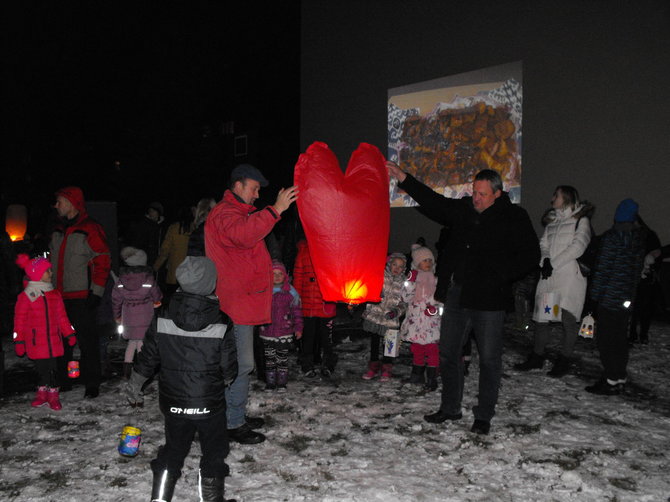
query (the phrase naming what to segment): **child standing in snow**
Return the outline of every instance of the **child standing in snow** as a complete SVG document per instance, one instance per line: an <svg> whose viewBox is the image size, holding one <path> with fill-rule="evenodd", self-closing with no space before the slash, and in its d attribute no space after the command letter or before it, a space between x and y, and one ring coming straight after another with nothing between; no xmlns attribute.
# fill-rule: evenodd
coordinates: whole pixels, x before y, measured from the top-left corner
<svg viewBox="0 0 670 502"><path fill-rule="evenodd" d="M39 257L31 260L26 254L20 254L15 261L25 272L29 280L23 292L19 294L15 307L14 330L15 353L21 357L27 353L28 357L33 360L39 377L37 393L31 405L37 407L48 404L51 409L58 411L62 408L59 398L59 389L56 382L57 369L64 352L62 337L71 346L75 345L74 329L68 319L62 297L59 291L53 289L51 263L45 258Z"/></svg>
<svg viewBox="0 0 670 502"><path fill-rule="evenodd" d="M188 256L176 269L176 278L180 287L171 298L169 308L152 322L147 334L143 350L139 353L130 378L123 391L132 407L143 405L142 385L159 371L159 405L165 420L165 444L158 449L157 456L151 463L153 478L151 500L168 502L172 500L176 483L180 476L186 456L197 433L201 454L198 473L198 493L202 501L224 501L225 477L229 475L229 466L224 462L229 452L229 442L226 424L226 408L225 389L237 375L237 361L232 330L228 330L214 292L217 277L215 264L208 258Z"/></svg>
<svg viewBox="0 0 670 502"><path fill-rule="evenodd" d="M393 358L386 356L380 361L379 353L380 343L388 329L399 329L399 320L405 310L406 306L401 297L401 292L404 280L404 274L406 263L406 255L399 253L393 253L388 256L384 274L384 280L380 303L368 303L362 315L364 330L370 333L371 344L370 349L370 359L367 372L361 378L369 380L381 374L380 381L390 381L393 363Z"/></svg>
<svg viewBox="0 0 670 502"><path fill-rule="evenodd" d="M264 348L265 362L266 390L272 390L276 388L285 391L288 379L288 362L289 344L293 341L294 332L297 339L302 337L303 322L300 298L296 290L290 285L285 266L277 261L273 261L272 267L273 273L273 290L271 315L272 323L260 327L259 332Z"/></svg>
<svg viewBox="0 0 670 502"><path fill-rule="evenodd" d="M407 304L407 310L406 317L401 327L400 335L405 340L411 342L411 349L413 356L412 374L410 378L410 383L424 383L424 372L426 376L424 388L428 391L434 391L437 387L437 369L439 362L439 350L438 343L440 336L440 329L442 304L434 299L437 280L435 273L435 262L433 254L428 248L415 244L412 248L412 262L410 274L404 283L401 293L402 301Z"/></svg>
<svg viewBox="0 0 670 502"><path fill-rule="evenodd" d="M162 293L156 282L152 268L147 265L147 256L145 252L133 247L124 247L120 253L125 266L121 267L117 283L112 292L112 307L115 321L123 326L123 336L128 342L124 358L123 374L125 378L129 378L135 354L141 350L145 334L154 316L154 308L158 307L162 298Z"/></svg>

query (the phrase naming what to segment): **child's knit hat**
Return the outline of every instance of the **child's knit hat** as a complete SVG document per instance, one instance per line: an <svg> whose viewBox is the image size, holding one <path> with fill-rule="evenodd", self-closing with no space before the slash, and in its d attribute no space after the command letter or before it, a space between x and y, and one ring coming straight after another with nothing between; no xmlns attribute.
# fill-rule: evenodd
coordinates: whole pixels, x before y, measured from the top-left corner
<svg viewBox="0 0 670 502"><path fill-rule="evenodd" d="M435 264L435 260L432 251L428 248L424 246L417 244L413 244L411 253L412 257L412 268L417 270L419 263L426 259L430 259L433 260L433 264Z"/></svg>
<svg viewBox="0 0 670 502"><path fill-rule="evenodd" d="M120 253L121 258L127 266L147 266L147 257L146 253L142 250L131 246L127 246L122 249Z"/></svg>
<svg viewBox="0 0 670 502"><path fill-rule="evenodd" d="M31 281L40 281L45 272L52 266L49 260L43 257L37 257L32 259L26 254L19 254L16 260L16 264L23 268L26 274Z"/></svg>

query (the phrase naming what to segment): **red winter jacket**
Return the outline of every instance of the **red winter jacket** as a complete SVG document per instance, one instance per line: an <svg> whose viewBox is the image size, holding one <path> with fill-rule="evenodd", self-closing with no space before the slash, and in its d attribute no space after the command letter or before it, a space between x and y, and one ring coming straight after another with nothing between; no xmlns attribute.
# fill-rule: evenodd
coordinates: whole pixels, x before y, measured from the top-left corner
<svg viewBox="0 0 670 502"><path fill-rule="evenodd" d="M62 292L63 299L84 299L88 297L90 291L99 297L103 296L111 265L111 258L104 231L101 225L87 215L82 191L76 187L69 187L61 190L57 193L67 198L79 212L74 223L69 226L60 227L53 232L50 244L51 260L53 267L53 281L55 288Z"/></svg>
<svg viewBox="0 0 670 502"><path fill-rule="evenodd" d="M224 194L223 200L212 209L207 218L205 225L205 241L206 255L215 263L217 271L216 295L218 296L221 310L231 317L234 323L244 325L258 325L271 323L272 279L271 259L265 244L264 239L270 232L280 217L271 206L258 210L253 206L239 201L231 191L227 190Z"/></svg>
<svg viewBox="0 0 670 502"><path fill-rule="evenodd" d="M14 330L14 342L18 344L25 344L26 352L30 359L45 359L62 356L64 354L62 338L68 338L74 334L75 330L68 319L61 294L56 290L50 290L31 301L26 291L19 294L15 307Z"/></svg>
<svg viewBox="0 0 670 502"><path fill-rule="evenodd" d="M294 266L294 273L293 286L297 290L301 300L303 317L313 317L330 318L335 316L336 311L336 307L335 303L324 301L320 290L309 252L306 239L297 243L298 250Z"/></svg>

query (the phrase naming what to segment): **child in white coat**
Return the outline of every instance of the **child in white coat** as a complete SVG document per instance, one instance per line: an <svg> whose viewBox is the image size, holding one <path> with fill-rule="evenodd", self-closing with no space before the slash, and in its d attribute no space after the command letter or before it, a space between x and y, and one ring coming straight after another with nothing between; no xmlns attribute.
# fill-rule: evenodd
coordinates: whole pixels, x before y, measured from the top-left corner
<svg viewBox="0 0 670 502"><path fill-rule="evenodd" d="M424 383L424 372L426 376L424 387L429 392L437 389L437 370L439 363L439 345L441 317L443 305L434 299L437 280L435 273L435 261L433 253L426 247L415 244L412 248L412 260L411 269L408 279L404 282L401 294L402 301L407 305L406 316L401 328L400 335L405 340L411 342L411 349L413 356L412 374L410 378L410 383Z"/></svg>

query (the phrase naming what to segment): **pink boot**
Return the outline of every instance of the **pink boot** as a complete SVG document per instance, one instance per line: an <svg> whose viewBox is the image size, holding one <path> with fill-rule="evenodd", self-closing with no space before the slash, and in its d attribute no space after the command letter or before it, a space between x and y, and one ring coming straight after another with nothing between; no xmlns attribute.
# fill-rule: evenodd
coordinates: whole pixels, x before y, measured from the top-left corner
<svg viewBox="0 0 670 502"><path fill-rule="evenodd" d="M382 365L381 370L381 376L380 381L383 382L387 382L391 380L392 370L393 365L390 363L386 363Z"/></svg>
<svg viewBox="0 0 670 502"><path fill-rule="evenodd" d="M62 406L59 399L59 388L49 388L47 394L47 401L51 409L55 411L58 411L62 409Z"/></svg>
<svg viewBox="0 0 670 502"><path fill-rule="evenodd" d="M381 367L381 363L378 361L370 361L369 363L368 370L362 377L363 379L368 380L372 379L379 375Z"/></svg>
<svg viewBox="0 0 670 502"><path fill-rule="evenodd" d="M47 386L39 386L34 399L31 403L31 407L40 407L47 404Z"/></svg>

